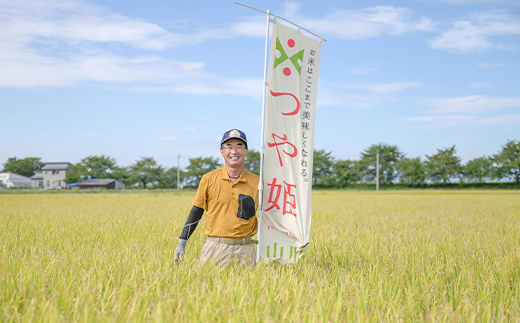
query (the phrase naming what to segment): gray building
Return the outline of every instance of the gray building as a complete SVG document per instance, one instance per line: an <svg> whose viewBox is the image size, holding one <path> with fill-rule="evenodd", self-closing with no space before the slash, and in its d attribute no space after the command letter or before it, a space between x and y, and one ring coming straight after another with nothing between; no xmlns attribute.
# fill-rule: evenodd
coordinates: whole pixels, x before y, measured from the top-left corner
<svg viewBox="0 0 520 323"><path fill-rule="evenodd" d="M91 179L78 183L79 190L80 189L91 189L95 188L116 189L123 189L125 188L124 184L114 179Z"/></svg>
<svg viewBox="0 0 520 323"><path fill-rule="evenodd" d="M66 183L65 180L67 172L72 164L68 162L49 162L39 171L35 172L35 175L31 177L32 185L33 187L37 187L45 189L57 188L64 187Z"/></svg>
<svg viewBox="0 0 520 323"><path fill-rule="evenodd" d="M3 172L5 173L0 173L0 187L11 188L30 188L31 186L31 179L27 177L9 172Z"/></svg>
<svg viewBox="0 0 520 323"><path fill-rule="evenodd" d="M32 187L39 188L43 188L43 180L42 171L34 171L35 175L34 175L30 178L32 183Z"/></svg>

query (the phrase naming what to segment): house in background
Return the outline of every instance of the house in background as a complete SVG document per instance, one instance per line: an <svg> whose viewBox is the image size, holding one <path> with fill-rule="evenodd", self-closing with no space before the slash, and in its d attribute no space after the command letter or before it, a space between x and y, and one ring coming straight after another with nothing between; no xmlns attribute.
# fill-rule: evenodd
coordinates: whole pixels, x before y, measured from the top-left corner
<svg viewBox="0 0 520 323"><path fill-rule="evenodd" d="M43 188L43 178L42 171L34 171L35 175L34 175L31 177L30 178L32 183L32 187L37 188Z"/></svg>
<svg viewBox="0 0 520 323"><path fill-rule="evenodd" d="M66 186L65 180L67 172L72 164L68 162L49 162L44 165L40 171L35 172L35 175L31 177L32 185L33 187L37 187L45 189L58 188Z"/></svg>
<svg viewBox="0 0 520 323"><path fill-rule="evenodd" d="M9 172L4 172L6 173L0 173L0 186L8 188L31 188L31 179L27 177Z"/></svg>
<svg viewBox="0 0 520 323"><path fill-rule="evenodd" d="M81 189L103 188L108 189L123 189L125 188L124 184L114 179L90 179L79 183L76 185Z"/></svg>

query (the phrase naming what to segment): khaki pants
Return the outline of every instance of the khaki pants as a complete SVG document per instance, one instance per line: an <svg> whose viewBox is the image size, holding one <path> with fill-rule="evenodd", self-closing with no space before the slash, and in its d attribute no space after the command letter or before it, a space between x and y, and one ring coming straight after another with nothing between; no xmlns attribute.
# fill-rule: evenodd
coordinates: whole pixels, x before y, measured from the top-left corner
<svg viewBox="0 0 520 323"><path fill-rule="evenodd" d="M200 264L203 265L209 260L210 263L224 266L230 264L246 265L250 267L254 267L256 263L256 248L255 244L233 245L211 240L206 240L206 241L201 252Z"/></svg>

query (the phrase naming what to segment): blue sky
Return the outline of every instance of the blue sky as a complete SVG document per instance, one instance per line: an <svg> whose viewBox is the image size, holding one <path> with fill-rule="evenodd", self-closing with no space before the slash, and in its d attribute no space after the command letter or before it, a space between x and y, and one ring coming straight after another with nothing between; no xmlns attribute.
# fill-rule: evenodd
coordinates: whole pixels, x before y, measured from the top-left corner
<svg viewBox="0 0 520 323"><path fill-rule="evenodd" d="M266 15L228 1L40 0L0 0L0 165L10 157L40 157L45 161L67 161L75 163L87 156L104 154L115 158L119 166L128 166L141 157L154 157L160 165L177 166L177 156L181 155L181 167L187 166L189 158L219 156L219 141L224 131L235 127L247 132L250 148L260 150L263 71ZM454 145L463 161L496 153L510 139L520 140L520 2L516 0L487 0L347 1L331 0L290 2L249 0L239 2L286 18L327 39L322 48L316 121L315 148L328 150L337 159L358 159L363 150L376 143L396 145L409 157L423 157Z"/></svg>

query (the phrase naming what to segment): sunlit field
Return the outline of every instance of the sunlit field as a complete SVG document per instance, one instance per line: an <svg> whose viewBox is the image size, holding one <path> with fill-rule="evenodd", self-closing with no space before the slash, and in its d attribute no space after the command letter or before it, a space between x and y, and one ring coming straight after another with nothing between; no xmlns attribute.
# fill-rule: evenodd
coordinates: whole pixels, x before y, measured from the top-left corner
<svg viewBox="0 0 520 323"><path fill-rule="evenodd" d="M469 321L520 321L520 191L451 191L363 192L315 191L313 195L313 219L309 252L297 265L281 266L276 264L260 265L253 270L230 267L198 267L199 254L204 242L203 221L189 241L185 257L181 263L173 262L173 251L191 206L194 192L173 192L159 193L0 194L0 322L173 322L333 322L356 321L364 322Z"/></svg>

